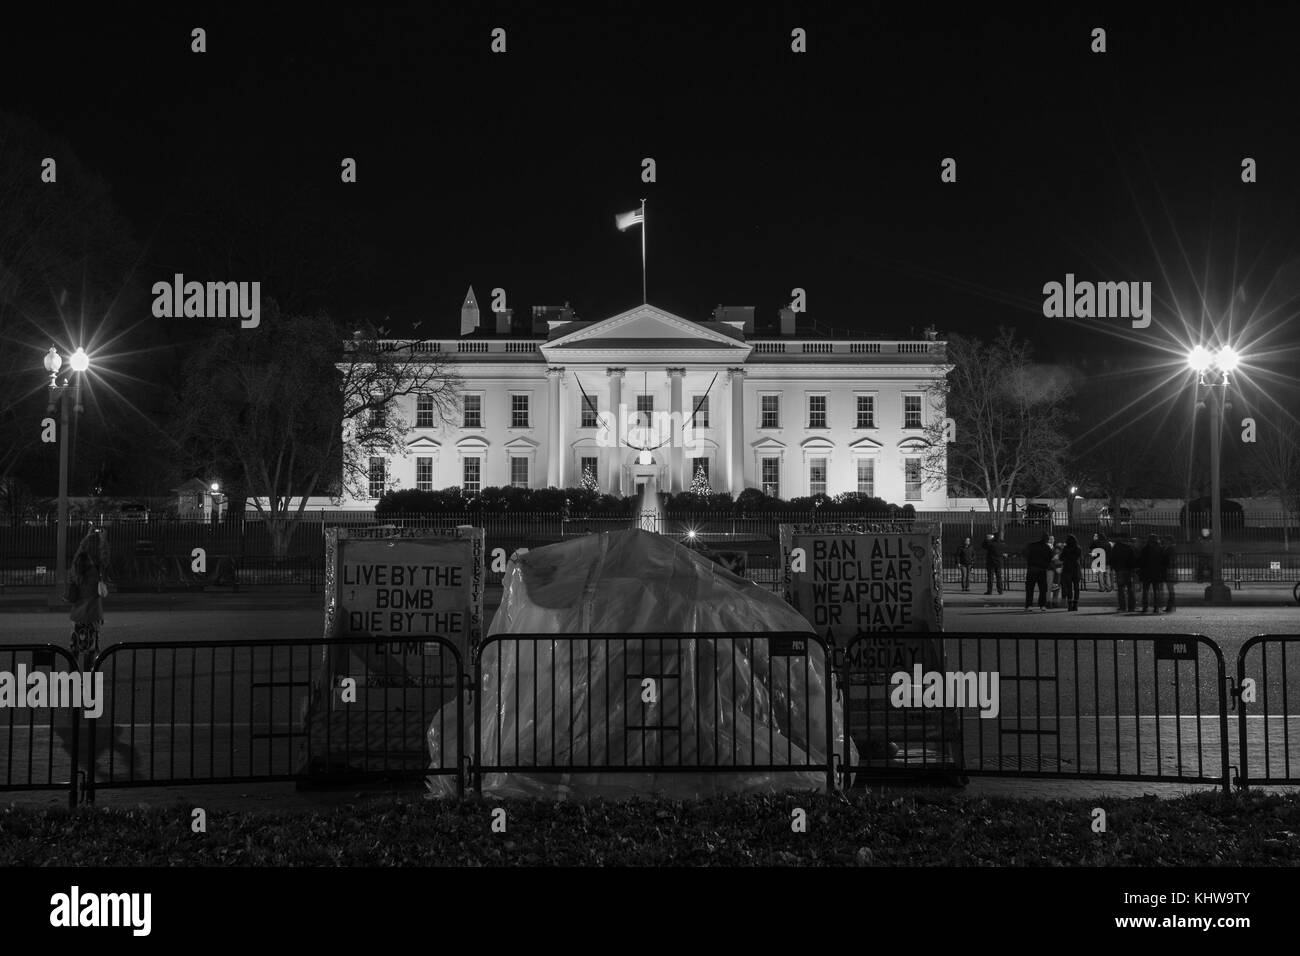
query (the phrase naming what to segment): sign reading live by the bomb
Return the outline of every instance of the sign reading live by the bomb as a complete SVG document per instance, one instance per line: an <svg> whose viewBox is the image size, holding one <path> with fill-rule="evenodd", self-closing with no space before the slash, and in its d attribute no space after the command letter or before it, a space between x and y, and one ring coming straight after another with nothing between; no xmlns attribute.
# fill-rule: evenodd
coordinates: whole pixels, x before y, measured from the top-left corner
<svg viewBox="0 0 1300 956"><path fill-rule="evenodd" d="M942 639L932 635L942 631L942 600L939 557L942 541L931 531L915 531L909 524L781 525L781 541L786 599L807 618L827 644L842 649L841 679L846 683L850 728L863 767L953 766L957 732L951 712L894 709L889 700L891 677L898 672L912 673L917 664L926 672L945 670Z"/></svg>
<svg viewBox="0 0 1300 956"><path fill-rule="evenodd" d="M481 637L484 572L484 531L464 526L447 532L427 531L329 529L326 538L325 640L311 713L310 741L326 742L325 752L313 752L312 761L335 766L344 763L353 770L427 765L426 737L431 721L463 691L462 675Z"/></svg>

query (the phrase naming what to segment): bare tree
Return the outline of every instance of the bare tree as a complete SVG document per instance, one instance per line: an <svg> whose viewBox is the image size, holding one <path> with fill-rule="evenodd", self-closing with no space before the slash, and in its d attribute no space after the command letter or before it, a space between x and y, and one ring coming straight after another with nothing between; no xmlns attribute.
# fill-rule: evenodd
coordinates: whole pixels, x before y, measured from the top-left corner
<svg viewBox="0 0 1300 956"><path fill-rule="evenodd" d="M1283 527L1284 549L1289 551L1289 530L1292 522L1300 518L1300 426L1293 418L1275 423L1265 422L1259 432L1253 451L1253 466L1263 486L1279 497L1283 513Z"/></svg>
<svg viewBox="0 0 1300 956"><path fill-rule="evenodd" d="M448 420L456 407L461 383L451 364L441 354L416 352L412 343L380 340L369 327L348 335L340 324L324 316L281 316L272 303L255 331L231 326L201 344L186 370L176 431L194 451L191 467L211 469L223 464L238 474L222 476L230 496L247 498L266 519L277 557L286 554L290 539L311 495L337 496L346 490L361 496L368 478L369 455L403 455L410 426L396 407L398 398L421 393L432 400L435 419Z"/></svg>
<svg viewBox="0 0 1300 956"><path fill-rule="evenodd" d="M922 469L929 480L946 480L952 493L986 500L994 527L1001 529L1008 502L1019 488L1029 484L1048 486L1059 480L1066 446L1067 399L1072 392L1068 377L1056 368L1032 363L1029 343L1016 339L1013 331L1002 327L992 343L953 334L947 342L947 358L953 367L945 381L931 385L932 407L945 409L954 426L945 443L945 421L937 418L925 428L930 450L922 459Z"/></svg>

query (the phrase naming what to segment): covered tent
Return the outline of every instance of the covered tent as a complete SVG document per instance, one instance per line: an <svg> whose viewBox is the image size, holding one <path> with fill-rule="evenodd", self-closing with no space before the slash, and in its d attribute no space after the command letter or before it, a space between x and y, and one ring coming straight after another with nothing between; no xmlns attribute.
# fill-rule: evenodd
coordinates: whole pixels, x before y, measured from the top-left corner
<svg viewBox="0 0 1300 956"><path fill-rule="evenodd" d="M825 658L806 619L779 597L664 536L635 529L586 536L514 556L505 571L503 598L483 646L481 692L483 792L535 797L651 795L689 797L716 793L821 789L826 785L827 694L831 692ZM427 738L437 765L445 739L435 719ZM773 642L761 635L774 631L794 636ZM449 780L430 781L435 792L447 792ZM842 728L837 728L835 749L842 749ZM473 733L463 743L473 753Z"/></svg>

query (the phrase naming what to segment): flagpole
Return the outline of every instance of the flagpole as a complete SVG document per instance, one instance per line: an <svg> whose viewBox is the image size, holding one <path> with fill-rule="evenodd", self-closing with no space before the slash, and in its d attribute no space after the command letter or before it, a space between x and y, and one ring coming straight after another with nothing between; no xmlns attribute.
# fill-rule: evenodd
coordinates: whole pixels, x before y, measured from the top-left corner
<svg viewBox="0 0 1300 956"><path fill-rule="evenodd" d="M646 230L645 207L645 199L641 199L641 212L642 216L641 221L642 228L641 233L641 239L643 266L643 304L647 304L648 300L646 292Z"/></svg>

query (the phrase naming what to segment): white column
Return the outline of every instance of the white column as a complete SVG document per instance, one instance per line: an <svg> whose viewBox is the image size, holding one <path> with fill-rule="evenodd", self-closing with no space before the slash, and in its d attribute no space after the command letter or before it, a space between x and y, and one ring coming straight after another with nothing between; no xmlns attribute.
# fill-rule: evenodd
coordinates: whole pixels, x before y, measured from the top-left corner
<svg viewBox="0 0 1300 956"><path fill-rule="evenodd" d="M610 494L621 496L624 492L622 486L622 464L624 456L623 440L622 383L626 368L607 368L609 380L609 405L611 428L610 433L604 433L604 439L611 443L613 447L607 447L603 465L605 469L604 483Z"/></svg>
<svg viewBox="0 0 1300 956"><path fill-rule="evenodd" d="M669 490L673 493L679 493L684 490L683 475L684 450L682 446L682 435L683 409L682 386L685 368L668 368L667 372L670 378L671 391L670 406L670 419Z"/></svg>
<svg viewBox="0 0 1300 956"><path fill-rule="evenodd" d="M548 432L547 436L548 462L547 487L559 487L560 445L560 376L563 370L553 367L545 370L549 380L548 397Z"/></svg>
<svg viewBox="0 0 1300 956"><path fill-rule="evenodd" d="M743 368L732 368L727 370L730 387L731 415L730 435L728 436L729 458L728 478L732 495L738 495L745 489L744 470L744 416L743 387L745 371Z"/></svg>
<svg viewBox="0 0 1300 956"><path fill-rule="evenodd" d="M558 376L559 382L558 402L559 406L557 414L559 435L556 444L558 455L557 463L558 477L557 487L564 488L568 479L568 456L570 449L565 437L571 426L569 419L572 410L567 406L571 405L567 400L569 393L564 369L560 367Z"/></svg>

